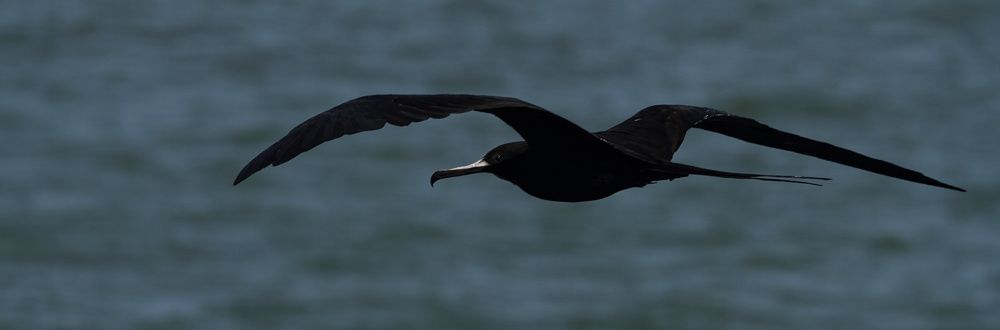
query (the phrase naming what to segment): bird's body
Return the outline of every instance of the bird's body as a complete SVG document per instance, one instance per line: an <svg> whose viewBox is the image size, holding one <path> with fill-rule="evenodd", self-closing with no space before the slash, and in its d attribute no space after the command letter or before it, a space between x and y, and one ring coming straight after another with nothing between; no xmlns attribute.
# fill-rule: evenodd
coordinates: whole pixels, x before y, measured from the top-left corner
<svg viewBox="0 0 1000 330"><path fill-rule="evenodd" d="M812 156L873 172L906 180L954 190L965 191L910 170L842 148L771 128L754 120L707 108L677 105L659 105L648 107L608 130L592 133L553 113L519 99L490 95L371 95L351 100L306 120L249 162L237 176L234 185L267 166L281 164L323 142L349 134L378 129L387 124L402 126L432 118L442 118L455 113L477 111L493 114L515 129L525 140L500 145L489 152L480 160L470 165L434 172L431 183L444 178L486 172L513 183L532 196L553 201L575 202L602 199L627 188L640 187L658 181L695 175L815 184L803 180L829 180L817 177L770 175L716 171L672 162L672 156L680 146L687 130L693 127L712 131L754 143Z"/></svg>
<svg viewBox="0 0 1000 330"><path fill-rule="evenodd" d="M527 142L513 142L502 147L520 149L518 156L502 162L494 166L502 167L493 173L499 177L516 185L530 195L543 199L570 202L594 200L604 198L624 189L643 186L657 180L645 171L647 164L628 157L618 157L614 154L603 155L596 153L565 153L561 150L534 149Z"/></svg>

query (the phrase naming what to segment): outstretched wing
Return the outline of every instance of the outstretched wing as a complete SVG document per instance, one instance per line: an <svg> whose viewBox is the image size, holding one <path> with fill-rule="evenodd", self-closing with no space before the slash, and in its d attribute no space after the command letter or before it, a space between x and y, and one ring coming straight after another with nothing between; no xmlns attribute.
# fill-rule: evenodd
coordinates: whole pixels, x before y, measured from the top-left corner
<svg viewBox="0 0 1000 330"><path fill-rule="evenodd" d="M960 191L965 190L928 177L918 172L881 160L869 157L853 151L772 128L755 120L708 108L676 105L658 105L646 108L624 122L604 132L595 133L601 138L625 153L646 161L657 162L668 162L683 140L684 135L689 128L695 127L737 138L748 142L807 155L872 172L909 181Z"/></svg>
<svg viewBox="0 0 1000 330"><path fill-rule="evenodd" d="M289 133L256 156L243 168L234 181L234 186L265 167L282 164L324 142L350 134L380 129L386 125L404 126L431 118L443 118L453 114L474 111L486 112L497 116L513 128L532 146L542 146L566 143L603 144L586 131L568 120L537 106L514 98L493 96L440 94L442 95L374 95L364 96L341 104L308 119L292 129Z"/></svg>

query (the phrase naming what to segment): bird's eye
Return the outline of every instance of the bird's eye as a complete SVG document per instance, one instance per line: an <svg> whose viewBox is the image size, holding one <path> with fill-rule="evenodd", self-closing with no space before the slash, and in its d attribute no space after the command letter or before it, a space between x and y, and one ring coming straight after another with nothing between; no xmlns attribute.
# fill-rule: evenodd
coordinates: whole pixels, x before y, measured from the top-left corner
<svg viewBox="0 0 1000 330"><path fill-rule="evenodd" d="M504 157L500 154L495 154L493 157L493 161L496 162L500 162L503 158Z"/></svg>

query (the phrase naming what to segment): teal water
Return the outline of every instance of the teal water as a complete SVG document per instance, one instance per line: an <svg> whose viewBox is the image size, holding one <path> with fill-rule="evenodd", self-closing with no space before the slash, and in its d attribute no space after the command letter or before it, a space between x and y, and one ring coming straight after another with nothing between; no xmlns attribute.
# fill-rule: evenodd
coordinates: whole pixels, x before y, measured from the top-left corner
<svg viewBox="0 0 1000 330"><path fill-rule="evenodd" d="M142 1L0 1L0 6L0 232L0 329L635 329L1000 329L1000 185L996 141L1000 141L1000 64L1000 3L985 1L830 2L552 1L542 4L493 1ZM567 204L534 200L508 183L483 175L427 184L433 170L469 163L497 144L517 139L517 134L489 115L472 114L347 137L318 148L281 167L267 169L236 188L229 183L245 162L304 118L364 93L443 93L505 94L542 105L595 131L613 125L647 105L661 103L706 105L753 117L780 128L872 154L968 189L959 193L899 181L702 132L691 132L675 160L718 169L834 177L825 187L691 177L635 189L593 203Z"/></svg>

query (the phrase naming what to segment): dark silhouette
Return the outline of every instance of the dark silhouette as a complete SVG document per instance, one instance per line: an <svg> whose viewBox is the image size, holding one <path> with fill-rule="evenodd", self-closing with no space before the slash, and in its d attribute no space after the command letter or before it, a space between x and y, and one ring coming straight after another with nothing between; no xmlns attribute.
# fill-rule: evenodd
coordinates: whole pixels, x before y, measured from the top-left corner
<svg viewBox="0 0 1000 330"><path fill-rule="evenodd" d="M386 124L404 126L431 118L442 118L451 114L476 111L494 114L517 131L524 140L500 145L472 164L432 173L431 184L441 179L481 172L491 173L518 186L530 195L547 200L570 202L597 200L625 189L692 175L816 184L805 180L829 180L829 178L724 172L671 162L672 155L679 148L688 129L694 127L730 136L753 143L807 155L899 179L960 191L964 190L928 177L918 172L832 145L774 129L751 119L708 108L679 105L656 105L645 108L627 120L605 131L591 133L566 119L537 106L514 98L472 95L370 95L351 100L319 114L300 124L249 162L236 177L234 185L269 165L279 165L322 143L345 135L382 128Z"/></svg>

